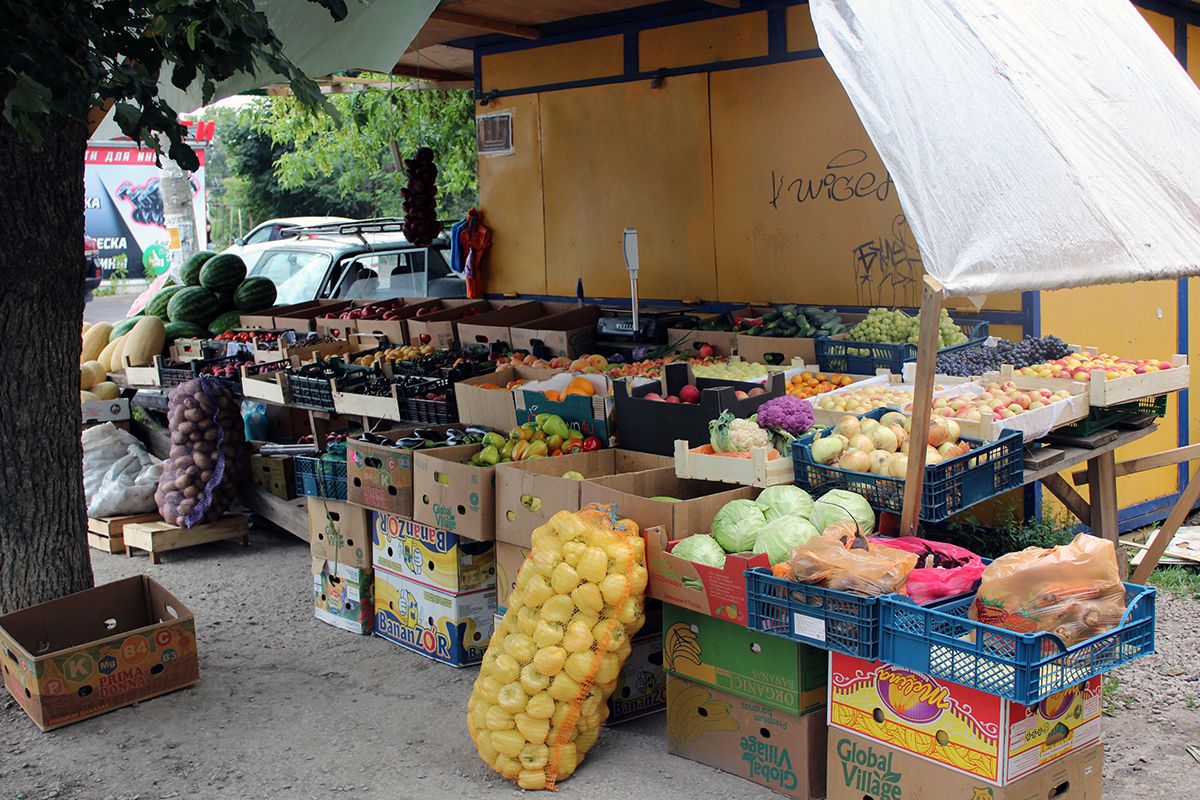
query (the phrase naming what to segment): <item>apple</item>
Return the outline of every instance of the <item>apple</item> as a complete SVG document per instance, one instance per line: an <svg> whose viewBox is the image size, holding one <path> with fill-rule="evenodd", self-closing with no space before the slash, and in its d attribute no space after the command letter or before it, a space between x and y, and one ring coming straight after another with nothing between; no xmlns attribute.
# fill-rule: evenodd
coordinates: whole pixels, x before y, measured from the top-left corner
<svg viewBox="0 0 1200 800"><path fill-rule="evenodd" d="M672 403L679 404L680 400L677 396L671 395L666 396L663 400L668 403Z"/></svg>
<svg viewBox="0 0 1200 800"><path fill-rule="evenodd" d="M749 396L748 393L742 390L735 390L735 398L739 400L743 400L748 399Z"/></svg>
<svg viewBox="0 0 1200 800"><path fill-rule="evenodd" d="M756 387L749 390L748 396L752 397L759 396L765 394L765 390L760 387Z"/></svg>
<svg viewBox="0 0 1200 800"><path fill-rule="evenodd" d="M695 385L687 384L682 387L679 392L679 398L682 403L693 404L699 403L701 396L701 392Z"/></svg>
<svg viewBox="0 0 1200 800"><path fill-rule="evenodd" d="M701 359L709 359L713 357L715 352L711 345L704 343L698 349L698 354Z"/></svg>
<svg viewBox="0 0 1200 800"><path fill-rule="evenodd" d="M653 392L649 392L641 398L645 400L658 401L664 400L660 394Z"/></svg>

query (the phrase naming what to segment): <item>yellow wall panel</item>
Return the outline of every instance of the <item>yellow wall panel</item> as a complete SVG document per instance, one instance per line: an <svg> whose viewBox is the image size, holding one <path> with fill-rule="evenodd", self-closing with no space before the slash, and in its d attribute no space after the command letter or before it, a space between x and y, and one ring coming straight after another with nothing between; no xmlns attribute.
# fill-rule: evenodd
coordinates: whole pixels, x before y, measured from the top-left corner
<svg viewBox="0 0 1200 800"><path fill-rule="evenodd" d="M708 75L696 74L668 78L660 89L651 89L646 81L545 93L541 97L547 284L551 294L574 295L577 277L583 276L586 293L593 296L628 296L629 287L621 249L622 229L637 227L640 247L640 295L647 298L712 298L717 296L714 260L710 137L708 126Z"/></svg>
<svg viewBox="0 0 1200 800"><path fill-rule="evenodd" d="M643 71L742 59L768 55L767 16L765 12L755 12L666 27L648 29L639 33L639 68Z"/></svg>
<svg viewBox="0 0 1200 800"><path fill-rule="evenodd" d="M894 186L836 76L823 58L711 74L714 199L718 280L722 300L772 300L845 305L918 305L921 268L914 238L906 223Z"/></svg>
<svg viewBox="0 0 1200 800"><path fill-rule="evenodd" d="M1200 26L1189 25L1187 31L1187 58L1188 72L1196 83L1200 86Z"/></svg>
<svg viewBox="0 0 1200 800"><path fill-rule="evenodd" d="M484 56L481 61L483 91L497 89L509 89L620 75L623 71L623 36L610 36L505 53Z"/></svg>
<svg viewBox="0 0 1200 800"><path fill-rule="evenodd" d="M1174 53L1174 22L1173 18L1156 12L1147 10L1143 8L1138 9L1150 26L1169 49Z"/></svg>
<svg viewBox="0 0 1200 800"><path fill-rule="evenodd" d="M818 48L817 36L811 17L810 6L806 3L801 5L789 6L786 10L787 51L794 52Z"/></svg>
<svg viewBox="0 0 1200 800"><path fill-rule="evenodd" d="M543 295L546 291L545 230L543 207L539 95L531 94L503 98L487 106L477 106L477 115L512 112L513 153L505 155L484 155L479 158L480 199L485 221L493 233L492 243L485 258L485 285L488 291L517 292Z"/></svg>

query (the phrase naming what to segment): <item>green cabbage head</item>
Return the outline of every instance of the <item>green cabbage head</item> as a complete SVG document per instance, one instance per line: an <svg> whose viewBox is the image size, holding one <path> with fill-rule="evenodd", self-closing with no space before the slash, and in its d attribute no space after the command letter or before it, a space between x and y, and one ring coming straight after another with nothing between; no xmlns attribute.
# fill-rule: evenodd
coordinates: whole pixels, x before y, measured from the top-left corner
<svg viewBox="0 0 1200 800"><path fill-rule="evenodd" d="M753 553L766 553L772 566L790 559L793 549L820 534L810 521L798 517L784 516L767 523L759 532Z"/></svg>
<svg viewBox="0 0 1200 800"><path fill-rule="evenodd" d="M822 532L832 523L839 520L851 519L855 521L864 536L873 532L876 518L873 510L866 499L855 493L845 490L835 489L826 493L815 502L810 519L814 526Z"/></svg>
<svg viewBox="0 0 1200 800"><path fill-rule="evenodd" d="M697 534L688 537L676 543L671 551L674 555L689 561L719 568L725 565L726 553L711 535L705 534Z"/></svg>
<svg viewBox="0 0 1200 800"><path fill-rule="evenodd" d="M749 552L753 549L758 531L766 522L765 514L760 506L754 501L746 499L738 499L728 503L717 512L712 524L712 536L727 553Z"/></svg>
<svg viewBox="0 0 1200 800"><path fill-rule="evenodd" d="M783 484L766 488L761 492L756 501L764 510L766 520L770 522L784 516L791 516L809 519L815 502L809 493L793 484Z"/></svg>

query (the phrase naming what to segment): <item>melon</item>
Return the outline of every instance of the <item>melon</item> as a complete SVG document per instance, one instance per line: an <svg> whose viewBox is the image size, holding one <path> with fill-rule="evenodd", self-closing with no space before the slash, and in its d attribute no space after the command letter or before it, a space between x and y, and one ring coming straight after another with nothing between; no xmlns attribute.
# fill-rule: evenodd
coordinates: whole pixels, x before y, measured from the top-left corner
<svg viewBox="0 0 1200 800"><path fill-rule="evenodd" d="M168 304L168 315L171 322L193 322L199 324L207 324L219 311L219 300L215 293L206 288L198 287L188 287L170 297Z"/></svg>
<svg viewBox="0 0 1200 800"><path fill-rule="evenodd" d="M239 256L232 254L219 254L209 259L201 269L199 279L201 286L215 292L232 291L242 283L246 276L247 270L244 262Z"/></svg>
<svg viewBox="0 0 1200 800"><path fill-rule="evenodd" d="M217 255L213 251L201 250L186 260L180 271L180 281L185 286L200 286L200 275L202 268L207 261Z"/></svg>

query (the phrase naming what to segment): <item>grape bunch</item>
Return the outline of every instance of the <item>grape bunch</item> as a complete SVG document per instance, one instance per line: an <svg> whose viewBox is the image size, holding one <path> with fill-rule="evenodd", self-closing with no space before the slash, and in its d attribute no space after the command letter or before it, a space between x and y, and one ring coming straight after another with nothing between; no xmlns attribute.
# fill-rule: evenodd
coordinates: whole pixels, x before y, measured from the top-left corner
<svg viewBox="0 0 1200 800"><path fill-rule="evenodd" d="M919 340L920 315L910 316L900 310L880 308L869 309L866 318L852 327L847 333L847 339L853 341L900 344L905 343L916 345ZM967 337L951 319L946 309L941 309L939 319L939 348L960 344L967 341Z"/></svg>
<svg viewBox="0 0 1200 800"><path fill-rule="evenodd" d="M987 372L995 371L1006 364L1018 369L1062 358L1069 352L1068 345L1058 337L1052 335L1038 338L1027 336L1015 343L1007 340L998 340L995 346L977 347L962 351L938 355L936 369L939 374L959 376L980 376Z"/></svg>

